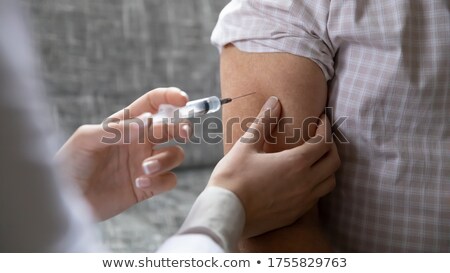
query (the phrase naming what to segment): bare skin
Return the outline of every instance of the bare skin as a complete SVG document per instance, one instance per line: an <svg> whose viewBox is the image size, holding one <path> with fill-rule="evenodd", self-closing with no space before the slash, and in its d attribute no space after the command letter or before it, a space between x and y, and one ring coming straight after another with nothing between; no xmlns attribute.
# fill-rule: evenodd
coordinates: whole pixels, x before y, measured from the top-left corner
<svg viewBox="0 0 450 273"><path fill-rule="evenodd" d="M81 126L56 155L56 159L66 175L80 188L99 220L107 219L125 210L136 203L170 190L176 186L176 175L170 171L183 161L184 155L182 148L178 146L173 146L155 150L155 145L177 136L187 139L190 130L174 130L179 126L183 127L188 124L171 124L164 126L153 124L149 112L155 114L160 104L184 105L188 99L185 93L175 88L159 88L144 95L126 108L129 112L129 117L124 115L124 110L110 116L118 121L107 124L125 136L126 124L140 120L144 126L129 126L129 144L122 139L117 142L105 143L104 138L111 134L98 124ZM331 191L335 185L333 179L328 179L337 169L339 159L332 144L325 142L330 126L326 116L321 116L321 124L314 137L304 145L278 153L268 153L264 152L266 138L262 137L250 142L241 141L215 168L208 185L225 188L236 194L241 201L246 213L246 223L243 236L254 236L292 223L315 203L317 199ZM261 110L260 115L270 114L274 118L278 118L281 112L281 104L277 98L271 97ZM260 118L254 121L251 128L262 136L268 136L277 123L266 126L267 119ZM147 138L140 139L140 129L152 134L160 142L153 142ZM148 161L158 162L158 168L148 168ZM272 175L283 179L279 183L273 183ZM262 170L256 175L252 170L256 168ZM273 218L281 215L279 221L272 221ZM140 183L146 178L150 183Z"/></svg>
<svg viewBox="0 0 450 273"><path fill-rule="evenodd" d="M327 98L327 86L323 73L315 63L308 59L285 53L243 53L232 45L228 45L223 51L221 58L221 77L223 97L234 97L245 93L256 92L256 95L249 97L245 100L238 101L224 108L223 113L224 122L232 118L239 117L243 118L256 116L260 108L267 98L271 96L277 96L282 104L282 117L292 117L294 122L286 127L286 133L276 133L276 144L266 145L264 151L269 152L277 152L301 145L308 140L308 127L314 128L314 120L307 118L318 117L323 113ZM331 252L331 246L322 229L316 205L312 205L304 215L293 224L259 236L250 238L243 237L240 246L242 252ZM225 128L225 136L231 139L225 145L225 153L229 151L244 132L235 125L230 133L230 128ZM301 128L304 136L303 140L294 144L287 143L286 136L293 132L293 128ZM309 135L314 135L310 129ZM276 182L276 176L272 179Z"/></svg>

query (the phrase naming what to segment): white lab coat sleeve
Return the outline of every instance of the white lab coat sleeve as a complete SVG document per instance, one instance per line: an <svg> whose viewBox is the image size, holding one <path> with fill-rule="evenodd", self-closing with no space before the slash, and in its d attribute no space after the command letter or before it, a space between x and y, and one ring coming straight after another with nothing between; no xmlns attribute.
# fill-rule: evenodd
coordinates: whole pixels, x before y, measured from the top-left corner
<svg viewBox="0 0 450 273"><path fill-rule="evenodd" d="M186 219L177 234L170 238L159 248L158 252L232 252L237 250L237 243L243 231L245 223L245 211L239 198L232 192L223 188L217 187L207 187L198 197Z"/></svg>
<svg viewBox="0 0 450 273"><path fill-rule="evenodd" d="M9 0L0 0L0 125L0 195L0 252L83 252L102 251L99 238L95 235L88 206L76 191L68 189L70 182L63 179L53 170L52 153L56 150L53 144L52 131L48 110L41 91L40 77L36 73L33 53L23 19L18 9L19 1Z"/></svg>

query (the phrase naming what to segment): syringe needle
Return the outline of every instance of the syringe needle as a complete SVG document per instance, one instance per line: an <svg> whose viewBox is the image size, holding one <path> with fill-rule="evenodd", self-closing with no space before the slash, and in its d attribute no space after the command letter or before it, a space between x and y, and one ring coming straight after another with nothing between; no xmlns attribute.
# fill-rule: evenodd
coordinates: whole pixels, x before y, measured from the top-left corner
<svg viewBox="0 0 450 273"><path fill-rule="evenodd" d="M225 104L229 103L236 99L238 99L252 95L256 93L257 92L253 92L251 93L250 93L236 97L232 98L227 98L221 99L221 103L222 105Z"/></svg>
<svg viewBox="0 0 450 273"><path fill-rule="evenodd" d="M250 93L236 97L232 98L232 100L238 99L249 96L257 93L255 92L251 92L253 93Z"/></svg>

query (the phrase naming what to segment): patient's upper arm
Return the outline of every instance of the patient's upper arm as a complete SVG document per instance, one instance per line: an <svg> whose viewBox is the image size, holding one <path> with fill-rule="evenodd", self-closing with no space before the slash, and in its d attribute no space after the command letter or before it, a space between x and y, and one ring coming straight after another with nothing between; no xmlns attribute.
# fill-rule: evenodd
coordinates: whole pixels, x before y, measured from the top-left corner
<svg viewBox="0 0 450 273"><path fill-rule="evenodd" d="M223 97L233 97L252 92L256 92L256 94L231 103L223 107L223 115L225 138L225 151L228 151L244 132L237 123L232 128L228 128L227 121L235 117L244 118L256 116L264 103L270 96L277 96L280 100L282 107L282 117L293 117L293 124L286 123L285 133L276 133L276 144L269 146L268 151L278 151L301 144L301 142L293 143L286 143L286 136L292 136L293 128L302 128L303 136L307 138L307 126L301 124L309 117L318 117L324 110L327 98L327 85L324 75L318 65L306 58L297 56L287 53L245 53L230 45L224 47L221 57L221 84Z"/></svg>
<svg viewBox="0 0 450 273"><path fill-rule="evenodd" d="M303 135L306 136L307 125L303 121L315 122L311 117L319 117L324 110L327 98L327 85L324 75L318 65L306 58L297 56L287 53L245 53L232 46L226 46L223 51L221 58L221 84L224 97L233 97L252 92L257 94L236 101L223 107L223 115L225 138L225 152L229 151L234 144L244 132L237 123L231 131L226 121L237 118L255 117L268 97L274 95L279 98L282 106L282 117L293 117L293 123L285 127L285 133L278 133L274 134L277 143L266 147L266 152L273 152L282 150L302 144L301 140L293 144L286 143L286 136L292 133L294 129L302 127ZM331 252L330 244L320 227L317 206L292 225L246 240L241 241L240 247L242 252Z"/></svg>

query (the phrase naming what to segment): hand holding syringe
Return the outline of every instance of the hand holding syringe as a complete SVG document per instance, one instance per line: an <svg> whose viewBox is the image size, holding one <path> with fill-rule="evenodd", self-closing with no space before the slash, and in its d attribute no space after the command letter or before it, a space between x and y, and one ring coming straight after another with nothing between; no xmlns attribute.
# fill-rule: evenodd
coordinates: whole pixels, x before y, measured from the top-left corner
<svg viewBox="0 0 450 273"><path fill-rule="evenodd" d="M160 123L169 122L171 118L181 119L185 119L189 118L198 117L211 113L217 112L221 109L222 105L229 103L236 99L242 98L247 96L255 94L256 92L247 94L233 98L227 98L221 99L216 96L209 97L188 102L185 107L176 107L172 105L164 104L160 105L158 113L152 116L153 123Z"/></svg>

